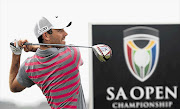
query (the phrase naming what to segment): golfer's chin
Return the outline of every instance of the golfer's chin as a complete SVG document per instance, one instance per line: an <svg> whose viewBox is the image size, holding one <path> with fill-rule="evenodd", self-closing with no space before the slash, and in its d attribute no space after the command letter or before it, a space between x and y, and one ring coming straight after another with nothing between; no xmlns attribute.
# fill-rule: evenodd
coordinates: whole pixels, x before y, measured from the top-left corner
<svg viewBox="0 0 180 109"><path fill-rule="evenodd" d="M64 44L62 45L66 44L66 41L62 40L64 41L57 42L54 44Z"/></svg>
<svg viewBox="0 0 180 109"><path fill-rule="evenodd" d="M62 44L66 44L66 41L62 41L61 45Z"/></svg>
<svg viewBox="0 0 180 109"><path fill-rule="evenodd" d="M64 41L60 41L62 42L58 44L62 44L65 45L67 43ZM56 46L56 48L63 48L65 46Z"/></svg>

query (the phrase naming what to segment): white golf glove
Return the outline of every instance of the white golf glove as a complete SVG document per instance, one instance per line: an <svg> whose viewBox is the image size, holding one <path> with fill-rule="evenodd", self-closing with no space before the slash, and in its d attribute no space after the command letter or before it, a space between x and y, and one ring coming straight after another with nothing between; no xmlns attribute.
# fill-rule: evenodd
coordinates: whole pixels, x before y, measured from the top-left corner
<svg viewBox="0 0 180 109"><path fill-rule="evenodd" d="M13 41L15 42L10 43L10 47L12 51L15 55L20 55L22 53L22 49L24 48L19 47L18 42L18 40ZM15 43L16 41L16 46L13 45L13 43Z"/></svg>

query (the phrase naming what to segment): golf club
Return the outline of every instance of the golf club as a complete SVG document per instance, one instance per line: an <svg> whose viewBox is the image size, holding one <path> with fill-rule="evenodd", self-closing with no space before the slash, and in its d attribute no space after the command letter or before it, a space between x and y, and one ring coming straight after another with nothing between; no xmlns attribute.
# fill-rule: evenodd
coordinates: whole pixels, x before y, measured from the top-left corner
<svg viewBox="0 0 180 109"><path fill-rule="evenodd" d="M88 48L92 48L94 53L99 60L99 61L104 62L105 62L110 59L112 55L112 51L110 47L107 45L103 44L99 44L92 46L83 46L71 45L57 44L52 44L38 43L25 43L22 45L39 45L52 46L56 46L71 47L77 47ZM14 43L12 42L11 41L10 45L14 46Z"/></svg>
<svg viewBox="0 0 180 109"><path fill-rule="evenodd" d="M52 44L38 43L24 43L24 45L39 45L52 46L62 46L66 47L64 46L71 47L77 47L88 48L92 48L92 46L81 46L71 45L57 44Z"/></svg>

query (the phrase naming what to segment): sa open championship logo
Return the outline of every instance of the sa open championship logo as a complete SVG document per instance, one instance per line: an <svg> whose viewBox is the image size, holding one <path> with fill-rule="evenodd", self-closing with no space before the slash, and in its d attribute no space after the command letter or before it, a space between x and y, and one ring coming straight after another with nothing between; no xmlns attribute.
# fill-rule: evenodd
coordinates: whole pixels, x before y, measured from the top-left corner
<svg viewBox="0 0 180 109"><path fill-rule="evenodd" d="M124 53L126 62L129 69L132 75L137 79L142 82L146 81L153 73L154 72L157 65L158 60L159 56L159 31L156 29L149 27L142 26L139 26L135 27L129 28L123 31L124 35Z"/></svg>

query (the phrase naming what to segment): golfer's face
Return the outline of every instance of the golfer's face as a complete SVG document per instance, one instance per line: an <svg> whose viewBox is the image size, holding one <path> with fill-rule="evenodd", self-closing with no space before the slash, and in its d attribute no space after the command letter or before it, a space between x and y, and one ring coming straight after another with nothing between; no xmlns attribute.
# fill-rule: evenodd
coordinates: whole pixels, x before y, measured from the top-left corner
<svg viewBox="0 0 180 109"><path fill-rule="evenodd" d="M51 39L51 43L54 44L65 44L65 38L68 34L63 30L65 29L52 29Z"/></svg>

